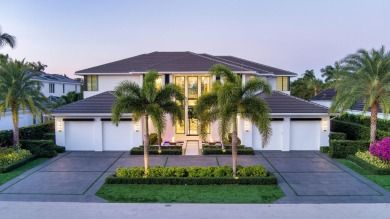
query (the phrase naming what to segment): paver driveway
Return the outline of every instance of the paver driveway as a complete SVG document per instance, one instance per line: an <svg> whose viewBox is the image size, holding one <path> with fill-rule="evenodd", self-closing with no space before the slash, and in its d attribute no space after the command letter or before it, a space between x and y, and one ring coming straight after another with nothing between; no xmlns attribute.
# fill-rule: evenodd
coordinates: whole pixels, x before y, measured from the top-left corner
<svg viewBox="0 0 390 219"><path fill-rule="evenodd" d="M294 151L290 152L270 151L258 152L253 156L239 156L238 164L243 166L260 164L265 166L269 171L275 173L278 178L279 183L286 196L275 203L309 203L378 202L390 202L390 193L344 166L329 158L320 152L308 151ZM14 201L18 200L29 201L56 201L91 202L106 202L94 195L104 182L105 177L112 174L118 166L127 167L143 165L143 156L132 156L125 152L68 152L62 154L10 181L0 187L0 200ZM150 156L150 166L218 166L231 164L231 156Z"/></svg>

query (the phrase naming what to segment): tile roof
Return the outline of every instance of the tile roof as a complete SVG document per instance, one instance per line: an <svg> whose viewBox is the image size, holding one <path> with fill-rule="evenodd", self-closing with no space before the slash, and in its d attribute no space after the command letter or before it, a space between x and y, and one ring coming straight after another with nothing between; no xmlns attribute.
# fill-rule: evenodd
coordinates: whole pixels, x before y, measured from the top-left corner
<svg viewBox="0 0 390 219"><path fill-rule="evenodd" d="M266 96L260 93L258 96L265 99L268 103L272 113L303 113L301 114L310 113L328 113L328 108L323 106L300 99L277 91L273 91L272 95ZM57 108L51 111L52 114L71 114L88 113L92 114L97 113L111 113L111 108L115 100L115 97L112 91L108 91L79 101Z"/></svg>
<svg viewBox="0 0 390 219"><path fill-rule="evenodd" d="M38 72L38 74L37 75L32 77L33 80L46 81L54 82L69 83L78 84L82 84L81 82L67 77L62 75L56 74L51 74L43 72Z"/></svg>
<svg viewBox="0 0 390 219"><path fill-rule="evenodd" d="M259 94L258 96L264 99L268 104L272 113L326 113L328 112L328 108L324 106L307 101L287 94L277 91L273 91L271 95L269 95Z"/></svg>
<svg viewBox="0 0 390 219"><path fill-rule="evenodd" d="M195 71L208 72L212 65L220 63L226 65L234 71L254 71L263 74L269 74L282 75L297 76L297 74L295 73L264 65L246 60L231 56L214 56L207 54L200 54L189 52L151 52L153 53L144 54L117 61L78 71L75 74L94 73L118 73L141 72L145 72L149 70L156 70L162 72L188 72Z"/></svg>
<svg viewBox="0 0 390 219"><path fill-rule="evenodd" d="M317 94L316 96L312 97L311 101L312 100L332 100L335 95L336 95L336 91L334 89L330 88L328 89L326 89Z"/></svg>

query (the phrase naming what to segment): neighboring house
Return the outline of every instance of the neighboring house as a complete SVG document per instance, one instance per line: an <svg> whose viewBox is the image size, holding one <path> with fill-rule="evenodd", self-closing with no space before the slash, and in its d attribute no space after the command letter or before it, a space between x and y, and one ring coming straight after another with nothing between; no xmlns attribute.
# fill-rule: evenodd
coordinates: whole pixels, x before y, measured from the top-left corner
<svg viewBox="0 0 390 219"><path fill-rule="evenodd" d="M268 147L261 149L261 138L256 128L248 121L238 118L238 135L244 145L251 146L257 150L319 150L320 146L328 146L329 122L328 108L289 95L290 91L290 78L298 75L295 73L231 56L214 56L206 54L198 54L190 52L153 52L78 71L76 75L84 76L86 91L84 91L84 99L52 110L56 125L56 144L65 146L67 150L80 150L101 151L128 150L132 147L142 145L142 122L133 122L131 114L124 115L118 127L111 123L111 108L115 98L112 91L122 80L129 80L141 85L145 74L149 70L157 70L161 76L157 81L163 86L169 83L174 83L183 88L186 97L185 114L185 120L182 125L178 123L171 126L169 117L167 128L163 136L163 141L180 141L197 140L201 146L198 122L192 115L192 110L199 96L209 91L212 83L216 78L209 75L210 67L218 63L224 64L241 77L243 85L252 77L260 77L265 79L272 85L273 93L269 97L259 93L258 98L264 98L269 104L272 120L271 124L273 132ZM214 141L220 141L217 124L211 124L207 140ZM150 122L150 133L155 132Z"/></svg>
<svg viewBox="0 0 390 219"><path fill-rule="evenodd" d="M60 96L65 95L69 92L73 91L77 92L81 92L81 87L82 83L80 82L58 74L50 74L42 72L39 72L38 75L33 77L32 80L41 81L43 85L41 91L50 101L55 102L59 99ZM42 113L38 118L30 114L28 110L20 110L19 115L19 127L22 127L40 123L51 119ZM5 130L12 129L13 127L12 117L10 111L7 111L0 116L0 130Z"/></svg>
<svg viewBox="0 0 390 219"><path fill-rule="evenodd" d="M330 88L319 93L311 99L311 102L328 107L329 109L332 104L332 101L334 97L335 97L337 93L334 89ZM361 101L357 101L357 103L347 111L348 113L361 115L363 114L364 102L363 100L359 100ZM379 107L378 114L378 118L384 119L388 119L390 118L386 118L384 114L380 108ZM363 115L367 116L371 116L371 112L369 108L368 111Z"/></svg>

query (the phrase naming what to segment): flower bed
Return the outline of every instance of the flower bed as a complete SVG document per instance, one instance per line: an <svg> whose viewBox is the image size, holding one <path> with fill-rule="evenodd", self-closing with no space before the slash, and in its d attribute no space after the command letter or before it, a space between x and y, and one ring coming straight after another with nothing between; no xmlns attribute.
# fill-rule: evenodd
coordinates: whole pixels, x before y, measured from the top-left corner
<svg viewBox="0 0 390 219"><path fill-rule="evenodd" d="M32 155L30 152L30 151L22 149L16 150L15 150L11 148L9 148L2 150L0 153L0 172L4 172L12 170L13 169L9 167L13 165L14 164L18 163L21 161L25 160L31 157ZM18 166L25 164L23 163ZM25 161L27 162L29 160Z"/></svg>
<svg viewBox="0 0 390 219"><path fill-rule="evenodd" d="M347 159L355 163L364 169L365 169L375 174L382 175L389 175L390 173L390 164L380 160L376 157L372 155L367 151L363 152L358 152L354 155L356 156L351 155L347 156Z"/></svg>
<svg viewBox="0 0 390 219"><path fill-rule="evenodd" d="M232 153L232 147L230 146L225 146L225 147L224 151L221 146L216 146L204 145L202 148L202 154L205 155L211 155L222 154L231 155ZM240 155L254 155L255 153L252 147L245 147L244 145L240 145L236 147L238 147L237 154Z"/></svg>
<svg viewBox="0 0 390 219"><path fill-rule="evenodd" d="M149 150L149 154L152 155L182 155L182 147L180 146L161 146L161 149L163 150L158 151L158 146L150 146ZM135 147L130 150L130 155L142 155L144 154L144 150L143 146L138 146L140 147Z"/></svg>
<svg viewBox="0 0 390 219"><path fill-rule="evenodd" d="M144 173L144 168L140 167L124 168L118 167L115 176L114 174L105 179L107 184L160 184L183 185L190 185L237 184L273 185L278 183L276 177L271 173L267 172L263 166L249 166L245 167L239 166L237 168L237 178L232 178L232 168L227 166L215 167L197 167L199 166L191 167L162 167L158 166L149 169L149 175L146 177Z"/></svg>

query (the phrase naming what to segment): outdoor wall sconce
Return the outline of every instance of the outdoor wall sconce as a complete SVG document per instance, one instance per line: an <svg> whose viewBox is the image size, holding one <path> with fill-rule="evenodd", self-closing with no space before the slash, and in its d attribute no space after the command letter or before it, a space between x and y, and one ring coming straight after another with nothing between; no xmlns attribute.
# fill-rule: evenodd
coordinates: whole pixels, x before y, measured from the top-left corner
<svg viewBox="0 0 390 219"><path fill-rule="evenodd" d="M57 128L58 132L62 132L63 130L63 126L62 121L58 121L57 124Z"/></svg>
<svg viewBox="0 0 390 219"><path fill-rule="evenodd" d="M327 120L323 120L322 123L322 127L323 131L326 131L328 129L328 125Z"/></svg>
<svg viewBox="0 0 390 219"><path fill-rule="evenodd" d="M248 132L250 131L250 122L246 120L245 119L244 125L245 131Z"/></svg>
<svg viewBox="0 0 390 219"><path fill-rule="evenodd" d="M135 124L135 131L138 132L139 132L140 126L140 122L139 121L135 121L134 126Z"/></svg>

